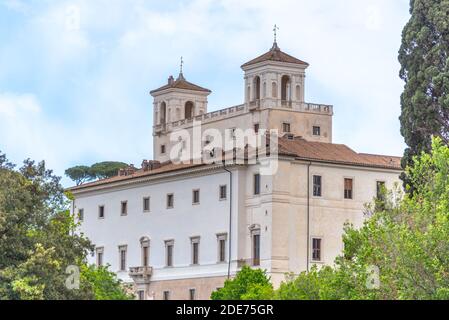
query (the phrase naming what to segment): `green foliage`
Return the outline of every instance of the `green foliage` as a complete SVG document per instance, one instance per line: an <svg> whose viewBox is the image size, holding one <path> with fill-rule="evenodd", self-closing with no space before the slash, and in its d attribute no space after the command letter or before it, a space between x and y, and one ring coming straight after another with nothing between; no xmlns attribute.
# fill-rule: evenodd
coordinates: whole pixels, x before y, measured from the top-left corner
<svg viewBox="0 0 449 320"><path fill-rule="evenodd" d="M98 271L106 283L100 284L91 277L82 277L79 289L70 289L66 287L66 267L71 266L82 266L86 263L85 258L93 249L89 240L82 235L76 232L78 226L75 222L73 217L67 209L68 205L59 177L54 176L51 170L46 169L44 162L36 163L30 160L25 160L24 165L18 170L14 170L14 166L8 162L5 155L0 153L0 300L15 299L49 299L54 300L73 299L115 298L120 297L121 284L110 274L105 274L105 271ZM105 293L97 295L97 289L102 286L111 290L111 297ZM123 292L123 297L128 296Z"/></svg>
<svg viewBox="0 0 449 320"><path fill-rule="evenodd" d="M125 288L121 281L117 278L115 273L109 271L107 266L100 267L83 265L81 269L81 281L91 284L94 294L95 300L130 300L134 299L134 295L130 293L132 288Z"/></svg>
<svg viewBox="0 0 449 320"><path fill-rule="evenodd" d="M90 168L91 167L85 166L76 166L65 170L65 175L75 182L77 186L91 180L95 178L91 173Z"/></svg>
<svg viewBox="0 0 449 320"><path fill-rule="evenodd" d="M429 152L431 148L431 135L439 137L447 144L449 140L449 0L411 0L410 5L411 18L404 29L402 35L402 43L399 53L399 60L402 67L399 75L405 82L405 87L401 99L402 113L400 118L401 122L401 132L408 147L405 152L403 160L403 167L413 165L413 156L419 155L421 151ZM410 184L410 180L404 174L403 179Z"/></svg>
<svg viewBox="0 0 449 320"><path fill-rule="evenodd" d="M268 276L267 278L266 272L260 269L251 269L250 267L244 266L234 279L230 279L225 281L224 287L217 290L212 293L211 298L213 300L264 300L272 296L273 289Z"/></svg>
<svg viewBox="0 0 449 320"><path fill-rule="evenodd" d="M91 166L77 166L69 168L65 171L66 176L73 180L77 185L93 180L98 179L104 179L112 177L117 175L119 169L123 168L128 167L128 164L121 162L115 162L109 161L107 162L103 162L97 163Z"/></svg>

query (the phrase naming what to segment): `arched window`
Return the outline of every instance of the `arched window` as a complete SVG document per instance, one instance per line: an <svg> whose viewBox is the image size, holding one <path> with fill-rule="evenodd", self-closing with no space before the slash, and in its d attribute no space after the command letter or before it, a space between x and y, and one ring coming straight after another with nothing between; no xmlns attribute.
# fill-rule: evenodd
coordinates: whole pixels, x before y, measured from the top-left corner
<svg viewBox="0 0 449 320"><path fill-rule="evenodd" d="M160 124L165 124L166 122L166 103L164 102L162 102L160 106Z"/></svg>
<svg viewBox="0 0 449 320"><path fill-rule="evenodd" d="M189 101L185 103L185 119L189 119L193 118L194 114L194 106L193 102Z"/></svg>
<svg viewBox="0 0 449 320"><path fill-rule="evenodd" d="M290 81L290 77L286 75L284 75L281 80L281 100L286 101L290 101L291 99L291 94Z"/></svg>
<svg viewBox="0 0 449 320"><path fill-rule="evenodd" d="M273 98L277 98L278 94L277 84L276 82L272 82L272 96Z"/></svg>
<svg viewBox="0 0 449 320"><path fill-rule="evenodd" d="M260 89L261 91L260 84L260 77L258 76L257 75L254 79L253 85L254 89L254 100L260 100Z"/></svg>
<svg viewBox="0 0 449 320"><path fill-rule="evenodd" d="M296 85L296 91L295 96L296 94L296 100L300 101L301 99L301 89L300 85Z"/></svg>

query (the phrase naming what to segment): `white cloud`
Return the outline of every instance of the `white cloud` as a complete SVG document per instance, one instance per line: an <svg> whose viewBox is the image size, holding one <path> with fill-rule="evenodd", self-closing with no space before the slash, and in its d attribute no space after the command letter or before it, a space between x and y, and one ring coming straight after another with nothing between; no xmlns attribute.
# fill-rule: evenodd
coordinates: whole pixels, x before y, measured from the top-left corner
<svg viewBox="0 0 449 320"><path fill-rule="evenodd" d="M31 94L22 94L4 93L0 93L0 115L7 117L12 117L16 118L18 115L22 115L28 113L34 115L42 110L35 96Z"/></svg>

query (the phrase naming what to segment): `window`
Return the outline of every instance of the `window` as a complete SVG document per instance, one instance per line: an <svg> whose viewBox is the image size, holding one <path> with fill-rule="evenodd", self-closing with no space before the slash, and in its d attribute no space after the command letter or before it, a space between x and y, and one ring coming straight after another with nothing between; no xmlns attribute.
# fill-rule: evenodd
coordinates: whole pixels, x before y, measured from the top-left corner
<svg viewBox="0 0 449 320"><path fill-rule="evenodd" d="M322 195L322 177L317 175L314 175L313 178L313 196L317 197L321 197Z"/></svg>
<svg viewBox="0 0 449 320"><path fill-rule="evenodd" d="M173 259L174 241L172 240L165 242L166 248L166 266L168 267L172 267L173 265Z"/></svg>
<svg viewBox="0 0 449 320"><path fill-rule="evenodd" d="M195 204L199 204L200 202L200 190L198 189L194 190L193 189L192 196L192 203Z"/></svg>
<svg viewBox="0 0 449 320"><path fill-rule="evenodd" d="M319 126L313 126L313 135L315 136L319 136L321 135L321 131Z"/></svg>
<svg viewBox="0 0 449 320"><path fill-rule="evenodd" d="M254 232L253 233L252 237L253 247L253 257L252 262L253 266L259 266L260 264L260 231L258 230Z"/></svg>
<svg viewBox="0 0 449 320"><path fill-rule="evenodd" d="M143 290L139 290L138 293L138 300L145 300L145 291Z"/></svg>
<svg viewBox="0 0 449 320"><path fill-rule="evenodd" d="M122 201L121 204L121 215L123 216L127 215L127 201Z"/></svg>
<svg viewBox="0 0 449 320"><path fill-rule="evenodd" d="M255 174L254 177L254 195L259 195L260 193L260 174Z"/></svg>
<svg viewBox="0 0 449 320"><path fill-rule="evenodd" d="M258 124L254 124L254 130L255 134L258 134L259 130L259 124L257 123Z"/></svg>
<svg viewBox="0 0 449 320"><path fill-rule="evenodd" d="M192 258L192 265L198 265L199 263L199 248L200 238L198 237L194 237L196 238L191 238L191 242Z"/></svg>
<svg viewBox="0 0 449 320"><path fill-rule="evenodd" d="M119 266L120 271L126 271L126 262L127 250L127 246L119 246Z"/></svg>
<svg viewBox="0 0 449 320"><path fill-rule="evenodd" d="M196 300L196 290L194 289L189 289L189 299L192 300Z"/></svg>
<svg viewBox="0 0 449 320"><path fill-rule="evenodd" d="M146 197L144 198L143 199L143 211L145 212L149 212L150 210L150 197Z"/></svg>
<svg viewBox="0 0 449 320"><path fill-rule="evenodd" d="M97 260L96 258L97 264L98 267L103 266L103 255L104 249L101 247L97 248L96 247L96 252Z"/></svg>
<svg viewBox="0 0 449 320"><path fill-rule="evenodd" d="M285 123L287 122L283 123L283 132L286 133L290 133L291 131L291 127L290 123Z"/></svg>
<svg viewBox="0 0 449 320"><path fill-rule="evenodd" d="M219 234L218 236L217 234L218 248L218 262L225 262L226 260L226 248L227 238L227 234Z"/></svg>
<svg viewBox="0 0 449 320"><path fill-rule="evenodd" d="M312 260L315 261L321 261L321 241L323 241L319 238L313 238L312 241Z"/></svg>
<svg viewBox="0 0 449 320"><path fill-rule="evenodd" d="M84 221L84 209L79 209L78 213L78 217L79 221Z"/></svg>
<svg viewBox="0 0 449 320"><path fill-rule="evenodd" d="M384 197L385 185L385 181L377 181L376 184L376 195L377 199L382 200Z"/></svg>
<svg viewBox="0 0 449 320"><path fill-rule="evenodd" d="M166 152L166 146L165 145L161 145L160 148L160 152L161 154L165 154Z"/></svg>
<svg viewBox="0 0 449 320"><path fill-rule="evenodd" d="M98 216L101 220L102 219L105 217L105 208L102 204L102 206L99 206Z"/></svg>
<svg viewBox="0 0 449 320"><path fill-rule="evenodd" d="M167 208L169 209L174 207L174 195L172 194L167 194Z"/></svg>
<svg viewBox="0 0 449 320"><path fill-rule="evenodd" d="M230 134L230 138L234 140L236 139L236 128L232 128L230 129L229 130Z"/></svg>
<svg viewBox="0 0 449 320"><path fill-rule="evenodd" d="M170 300L170 291L164 291L163 294L163 300Z"/></svg>
<svg viewBox="0 0 449 320"><path fill-rule="evenodd" d="M222 200L226 200L227 198L227 185L221 185L219 188L219 199Z"/></svg>
<svg viewBox="0 0 449 320"><path fill-rule="evenodd" d="M353 199L353 179L347 178L345 178L344 181L344 199Z"/></svg>
<svg viewBox="0 0 449 320"><path fill-rule="evenodd" d="M149 250L150 242L149 238L145 237L143 237L140 242L141 242L142 260L142 266L144 267L148 267L149 265Z"/></svg>

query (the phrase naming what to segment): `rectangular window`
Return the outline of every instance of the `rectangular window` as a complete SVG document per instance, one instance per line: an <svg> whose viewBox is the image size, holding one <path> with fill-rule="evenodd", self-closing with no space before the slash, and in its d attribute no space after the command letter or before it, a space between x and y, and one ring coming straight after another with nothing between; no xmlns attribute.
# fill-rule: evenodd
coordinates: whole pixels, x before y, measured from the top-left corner
<svg viewBox="0 0 449 320"><path fill-rule="evenodd" d="M313 178L313 196L317 197L321 197L322 195L322 177L317 175L314 175Z"/></svg>
<svg viewBox="0 0 449 320"><path fill-rule="evenodd" d="M254 124L254 130L255 134L258 134L259 130L259 124L257 123L258 124Z"/></svg>
<svg viewBox="0 0 449 320"><path fill-rule="evenodd" d="M191 252L192 260L192 265L198 265L199 263L199 248L200 238L196 237L197 238L191 238L191 246L192 254Z"/></svg>
<svg viewBox="0 0 449 320"><path fill-rule="evenodd" d="M194 289L189 289L189 299L192 300L196 300L196 290Z"/></svg>
<svg viewBox="0 0 449 320"><path fill-rule="evenodd" d="M138 293L138 300L145 300L145 291L141 290L139 290Z"/></svg>
<svg viewBox="0 0 449 320"><path fill-rule="evenodd" d="M150 197L146 197L144 198L143 199L143 211L145 212L149 212L150 210Z"/></svg>
<svg viewBox="0 0 449 320"><path fill-rule="evenodd" d="M344 198L347 199L353 199L353 179L345 178L344 181Z"/></svg>
<svg viewBox="0 0 449 320"><path fill-rule="evenodd" d="M291 127L290 123L283 123L283 132L286 133L290 133L291 131Z"/></svg>
<svg viewBox="0 0 449 320"><path fill-rule="evenodd" d="M219 188L219 199L222 200L226 200L227 198L227 185L221 185Z"/></svg>
<svg viewBox="0 0 449 320"><path fill-rule="evenodd" d="M376 195L377 199L382 200L384 198L385 186L385 181L377 181L376 184Z"/></svg>
<svg viewBox="0 0 449 320"><path fill-rule="evenodd" d="M160 152L161 154L165 154L166 150L166 149L165 145L161 145L160 148Z"/></svg>
<svg viewBox="0 0 449 320"><path fill-rule="evenodd" d="M255 174L254 177L254 195L259 195L260 193L260 174Z"/></svg>
<svg viewBox="0 0 449 320"><path fill-rule="evenodd" d="M174 241L172 240L165 242L166 248L166 266L168 267L172 267L173 265L173 257L174 245Z"/></svg>
<svg viewBox="0 0 449 320"><path fill-rule="evenodd" d="M169 209L174 207L174 195L172 194L167 194L167 208Z"/></svg>
<svg viewBox="0 0 449 320"><path fill-rule="evenodd" d="M313 135L316 136L320 136L321 134L321 130L319 126L313 126Z"/></svg>
<svg viewBox="0 0 449 320"><path fill-rule="evenodd" d="M315 261L321 261L321 242L322 240L318 238L313 238L312 241L312 260Z"/></svg>
<svg viewBox="0 0 449 320"><path fill-rule="evenodd" d="M123 216L127 215L127 201L122 201L121 204L121 215Z"/></svg>
<svg viewBox="0 0 449 320"><path fill-rule="evenodd" d="M253 266L260 266L260 235L259 233L255 233L254 235L253 233Z"/></svg>
<svg viewBox="0 0 449 320"><path fill-rule="evenodd" d="M102 219L105 217L105 207L103 206L99 206L98 216L101 220Z"/></svg>
<svg viewBox="0 0 449 320"><path fill-rule="evenodd" d="M84 209L79 209L78 214L79 221L84 221Z"/></svg>
<svg viewBox="0 0 449 320"><path fill-rule="evenodd" d="M170 291L164 291L163 294L163 300L170 300Z"/></svg>
<svg viewBox="0 0 449 320"><path fill-rule="evenodd" d="M98 267L103 266L103 255L104 249L102 248L96 248L97 264Z"/></svg>
<svg viewBox="0 0 449 320"><path fill-rule="evenodd" d="M226 250L227 238L227 234L219 234L221 235L217 235L218 247L218 262L225 262L226 260Z"/></svg>
<svg viewBox="0 0 449 320"><path fill-rule="evenodd" d="M148 267L149 263L149 246L147 245L143 245L142 248L142 266L147 267Z"/></svg>
<svg viewBox="0 0 449 320"><path fill-rule="evenodd" d="M125 246L119 246L119 255L120 259L119 263L120 271L126 271L126 265L127 251L127 247Z"/></svg>
<svg viewBox="0 0 449 320"><path fill-rule="evenodd" d="M198 189L194 190L193 189L192 196L192 203L195 204L199 204L200 202L200 190Z"/></svg>

